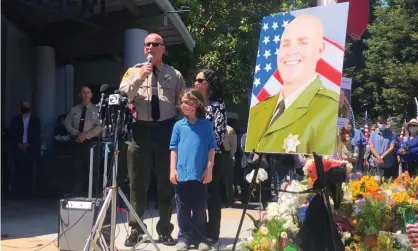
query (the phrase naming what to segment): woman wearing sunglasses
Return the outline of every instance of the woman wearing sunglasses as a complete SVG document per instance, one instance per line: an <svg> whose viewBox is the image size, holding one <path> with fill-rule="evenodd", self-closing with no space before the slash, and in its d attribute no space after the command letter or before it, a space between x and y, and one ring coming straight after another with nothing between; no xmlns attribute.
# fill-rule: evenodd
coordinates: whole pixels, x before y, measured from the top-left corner
<svg viewBox="0 0 418 251"><path fill-rule="evenodd" d="M208 207L208 220L206 228L207 236L211 241L216 242L218 241L220 232L221 214L221 185L223 176L222 171L222 160L229 158L228 153L224 151L223 142L226 135L227 123L227 111L225 103L222 98L222 86L214 71L206 69L199 72L196 77L195 87L201 91L205 98L206 103L209 105L207 107L206 118L213 123L216 142L217 144L214 165L212 173L212 182L208 184L208 199L207 203Z"/></svg>

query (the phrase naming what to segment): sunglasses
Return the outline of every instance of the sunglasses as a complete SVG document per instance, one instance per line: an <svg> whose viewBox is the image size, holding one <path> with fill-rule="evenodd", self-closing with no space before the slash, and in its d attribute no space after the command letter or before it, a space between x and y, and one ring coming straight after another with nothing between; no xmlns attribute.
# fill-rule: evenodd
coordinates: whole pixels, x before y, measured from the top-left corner
<svg viewBox="0 0 418 251"><path fill-rule="evenodd" d="M154 47L159 47L161 44L161 46L164 44L157 42L150 42L143 44L147 47L151 47L151 45Z"/></svg>
<svg viewBox="0 0 418 251"><path fill-rule="evenodd" d="M195 82L202 83L207 79L203 79L199 78L195 80L197 81Z"/></svg>

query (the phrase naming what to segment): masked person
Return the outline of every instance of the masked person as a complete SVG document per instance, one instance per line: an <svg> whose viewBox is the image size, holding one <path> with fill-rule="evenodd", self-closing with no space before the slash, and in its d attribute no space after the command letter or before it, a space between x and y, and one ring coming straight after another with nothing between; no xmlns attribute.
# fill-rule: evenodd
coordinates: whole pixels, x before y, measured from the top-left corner
<svg viewBox="0 0 418 251"><path fill-rule="evenodd" d="M396 160L394 152L396 139L396 135L392 131L387 129L387 122L385 117L379 115L377 122L377 126L378 130L371 134L369 142L370 146L370 151L372 155L370 161L370 166L377 168L383 172L384 177L389 178L394 176L396 172L395 173Z"/></svg>
<svg viewBox="0 0 418 251"><path fill-rule="evenodd" d="M138 147L138 159L140 163L135 163L130 171L130 200L138 216L142 218L146 208L148 186L150 182L151 170L155 172L157 177L158 207L160 219L156 227L159 237L159 241L165 245L176 245L171 235L174 227L171 223L172 203L174 192L169 180L170 170L170 154L169 147L172 129L178 114L176 103L180 94L185 88L185 82L180 72L171 66L163 63L162 59L165 49L163 38L157 34L149 34L144 40L144 56L152 56L151 62L142 63L128 69L121 82L119 89L127 93L129 100L133 100L137 114L136 122L132 126L133 137ZM133 216L128 224L132 227L130 235L125 242L125 246L131 247L141 240L143 232Z"/></svg>
<svg viewBox="0 0 418 251"><path fill-rule="evenodd" d="M31 111L31 105L29 101L26 100L21 102L21 114L16 116L12 120L10 130L11 150L12 158L14 165L14 184L11 190L19 197L30 196L34 189L35 183L35 179L34 175L36 170L36 165L40 155L41 141L41 133L40 120Z"/></svg>
<svg viewBox="0 0 418 251"><path fill-rule="evenodd" d="M406 124L406 130L408 131L409 135L405 141L402 140L398 149L397 153L400 157L400 161L402 166L402 171L408 171L410 175L416 176L418 169L418 120L413 119Z"/></svg>

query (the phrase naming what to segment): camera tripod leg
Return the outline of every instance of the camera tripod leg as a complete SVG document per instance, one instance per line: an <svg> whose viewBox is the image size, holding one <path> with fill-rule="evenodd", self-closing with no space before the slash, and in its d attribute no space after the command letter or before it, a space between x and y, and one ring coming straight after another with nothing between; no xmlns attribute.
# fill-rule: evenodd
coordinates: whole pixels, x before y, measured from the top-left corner
<svg viewBox="0 0 418 251"><path fill-rule="evenodd" d="M124 202L127 207L128 207L129 211L134 217L137 222L138 223L145 234L151 242L157 251L161 251L160 250L156 243L148 231L146 227L138 215L135 211L133 207L128 200L124 194L119 188L118 191L118 192L120 196ZM140 243L136 244L134 247L143 242L146 241L147 238L143 238Z"/></svg>
<svg viewBox="0 0 418 251"><path fill-rule="evenodd" d="M94 244L95 244L100 233L106 214L106 212L108 208L111 201L111 197L112 193L109 191L107 196L99 213L97 219L93 228L89 236L83 249L85 251L90 251L93 243Z"/></svg>

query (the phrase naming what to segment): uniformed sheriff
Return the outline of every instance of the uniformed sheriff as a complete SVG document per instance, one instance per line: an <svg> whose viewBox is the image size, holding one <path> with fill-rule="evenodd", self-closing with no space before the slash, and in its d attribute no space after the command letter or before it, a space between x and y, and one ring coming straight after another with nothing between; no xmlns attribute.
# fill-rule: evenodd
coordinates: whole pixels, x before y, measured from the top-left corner
<svg viewBox="0 0 418 251"><path fill-rule="evenodd" d="M98 110L96 106L91 103L92 93L91 89L87 86L82 86L79 92L79 96L81 103L71 108L64 122L64 126L74 141L74 169L73 167L74 175L74 187L72 193L72 195L80 196L84 185L87 183L89 175L90 151L91 143L98 140L101 130L101 123L98 114ZM95 169L97 172L97 165L95 165ZM98 150L98 147L94 148Z"/></svg>
<svg viewBox="0 0 418 251"><path fill-rule="evenodd" d="M323 25L319 19L311 15L303 15L297 17L287 25L283 33L277 56L278 69L283 81L283 87L279 93L259 103L250 109L246 146L246 152L254 151L269 153L315 153L329 155L334 153L336 135L337 131L336 123L337 119L339 99L337 93L325 88L316 72L316 66L324 50L323 35Z"/></svg>
<svg viewBox="0 0 418 251"><path fill-rule="evenodd" d="M132 126L133 137L138 146L138 159L141 163L135 163L133 170L130 170L130 200L139 217L143 217L146 208L148 187L150 180L151 169L156 173L158 190L158 206L160 218L156 226L160 242L166 245L176 245L171 235L174 226L170 223L172 211L172 200L174 193L169 177L170 160L169 146L172 129L175 122L175 118L178 114L176 103L180 94L185 88L185 82L180 72L170 66L163 63L162 59L165 49L163 38L157 34L149 34L144 40L144 56L152 55L152 62L142 63L128 69L121 82L119 90L127 92L129 100L133 100L137 114L136 122ZM130 225L132 229L130 235L125 242L125 246L134 246L142 237L142 232L134 218L130 217Z"/></svg>

